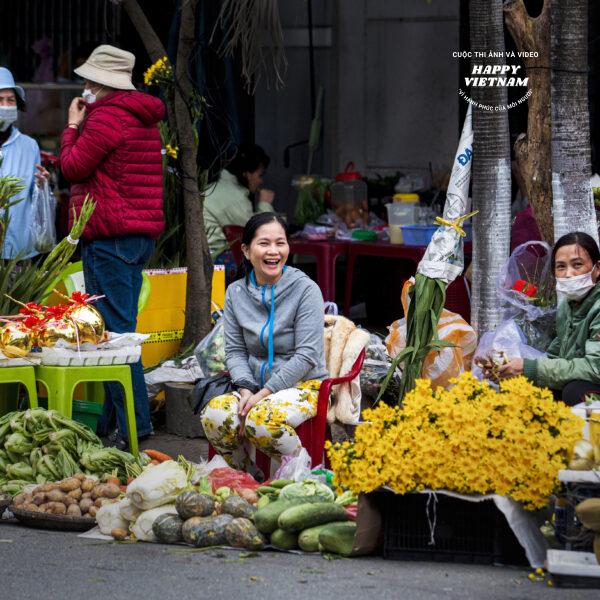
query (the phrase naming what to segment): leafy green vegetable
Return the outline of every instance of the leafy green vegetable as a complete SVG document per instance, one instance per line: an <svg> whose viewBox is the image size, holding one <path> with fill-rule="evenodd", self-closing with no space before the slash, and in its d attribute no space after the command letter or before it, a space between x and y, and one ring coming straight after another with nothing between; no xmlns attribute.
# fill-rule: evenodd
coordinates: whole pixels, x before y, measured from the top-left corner
<svg viewBox="0 0 600 600"><path fill-rule="evenodd" d="M279 495L279 500L288 500L290 501L299 499L308 502L333 502L335 498L334 492L326 485L316 480L304 480L302 482L291 484L283 488Z"/></svg>

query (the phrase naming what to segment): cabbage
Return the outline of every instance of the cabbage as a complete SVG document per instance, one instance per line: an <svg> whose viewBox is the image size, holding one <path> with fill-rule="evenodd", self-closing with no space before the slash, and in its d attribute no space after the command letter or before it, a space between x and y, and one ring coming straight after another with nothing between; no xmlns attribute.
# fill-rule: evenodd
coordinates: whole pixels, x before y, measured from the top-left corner
<svg viewBox="0 0 600 600"><path fill-rule="evenodd" d="M139 509L146 510L172 502L181 491L187 487L188 481L186 471L175 461L170 460L155 466L148 466L127 488L126 496Z"/></svg>
<svg viewBox="0 0 600 600"><path fill-rule="evenodd" d="M130 523L122 517L120 513L120 506L124 500L118 503L105 504L96 512L96 520L101 533L105 535L110 535L113 529L123 529L127 531Z"/></svg>
<svg viewBox="0 0 600 600"><path fill-rule="evenodd" d="M120 514L122 518L129 522L134 522L139 516L141 512L131 501L129 498L124 498L118 505Z"/></svg>
<svg viewBox="0 0 600 600"><path fill-rule="evenodd" d="M163 505L141 513L135 522L131 527L131 531L137 540L151 542L157 542L152 527L155 520L162 514L177 514L177 512L174 504L170 504L168 505Z"/></svg>
<svg viewBox="0 0 600 600"><path fill-rule="evenodd" d="M319 502L333 502L335 498L334 492L326 485L316 480L305 480L301 482L287 485L280 491L279 499L292 500L301 500L308 503Z"/></svg>

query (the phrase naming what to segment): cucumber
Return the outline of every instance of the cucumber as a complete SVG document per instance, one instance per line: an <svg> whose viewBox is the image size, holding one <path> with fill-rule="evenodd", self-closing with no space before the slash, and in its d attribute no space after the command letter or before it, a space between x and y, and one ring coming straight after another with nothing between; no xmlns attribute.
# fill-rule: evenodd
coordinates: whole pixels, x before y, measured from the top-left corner
<svg viewBox="0 0 600 600"><path fill-rule="evenodd" d="M318 540L320 531L326 527L330 526L330 522L303 530L298 537L298 544L301 550L308 552L319 552L319 542Z"/></svg>
<svg viewBox="0 0 600 600"><path fill-rule="evenodd" d="M273 495L271 494L278 495L279 493L279 489L278 489L273 486L262 486L256 489L256 491L259 496L268 495Z"/></svg>
<svg viewBox="0 0 600 600"><path fill-rule="evenodd" d="M319 525L336 521L345 521L348 517L343 507L330 502L319 502L317 503L307 503L292 507L285 510L279 515L278 522L279 528L289 531L299 531Z"/></svg>
<svg viewBox="0 0 600 600"><path fill-rule="evenodd" d="M318 543L322 551L329 552L346 556L350 556L352 552L356 530L356 523L351 521L346 522L334 523L328 525L321 530L318 537Z"/></svg>
<svg viewBox="0 0 600 600"><path fill-rule="evenodd" d="M260 532L266 534L272 534L278 527L278 519L281 513L287 509L296 505L292 502L280 500L271 501L271 502L265 506L260 508L254 515L254 520L257 527Z"/></svg>
<svg viewBox="0 0 600 600"><path fill-rule="evenodd" d="M298 547L298 535L295 533L278 529L272 533L270 538L271 544L277 548L285 550L290 550Z"/></svg>
<svg viewBox="0 0 600 600"><path fill-rule="evenodd" d="M293 480L292 480L281 479L272 481L268 484L271 488L272 487L280 489L290 484L295 483L295 481Z"/></svg>

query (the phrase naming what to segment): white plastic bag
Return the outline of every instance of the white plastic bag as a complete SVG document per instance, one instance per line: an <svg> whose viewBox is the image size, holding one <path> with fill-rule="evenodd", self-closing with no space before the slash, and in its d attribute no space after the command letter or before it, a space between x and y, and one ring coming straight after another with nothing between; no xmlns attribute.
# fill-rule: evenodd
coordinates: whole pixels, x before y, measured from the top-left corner
<svg viewBox="0 0 600 600"><path fill-rule="evenodd" d="M311 468L311 458L306 449L302 448L300 452L297 456L282 456L281 465L273 477L272 480L283 479L297 481L302 481L310 476Z"/></svg>
<svg viewBox="0 0 600 600"><path fill-rule="evenodd" d="M194 351L196 357L201 370L206 378L226 372L225 357L224 322L222 315L218 320L210 333L200 341Z"/></svg>
<svg viewBox="0 0 600 600"><path fill-rule="evenodd" d="M480 359L490 359L501 363L505 359L510 360L514 358L524 358L535 359L545 356L544 353L530 346L526 342L526 338L518 324L513 320L509 320L500 324L494 331L486 333L481 337L479 344L473 356L472 367L472 374L479 379L483 379L483 375L481 367L477 364Z"/></svg>
<svg viewBox="0 0 600 600"><path fill-rule="evenodd" d="M31 231L31 235L33 246L37 252L42 253L50 252L56 244L56 229L55 225L56 211L56 202L54 197L50 190L47 182L45 181L41 188L35 185L32 196Z"/></svg>

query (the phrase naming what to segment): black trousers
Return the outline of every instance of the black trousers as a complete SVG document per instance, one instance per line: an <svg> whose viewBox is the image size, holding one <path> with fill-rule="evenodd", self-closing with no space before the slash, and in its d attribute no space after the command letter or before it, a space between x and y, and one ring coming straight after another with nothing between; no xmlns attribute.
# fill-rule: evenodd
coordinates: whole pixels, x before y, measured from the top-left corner
<svg viewBox="0 0 600 600"><path fill-rule="evenodd" d="M573 380L565 385L565 387L561 390L552 390L556 399L559 399L569 406L573 406L584 401L586 395L595 393L596 394L600 394L600 383L594 383L582 380Z"/></svg>

